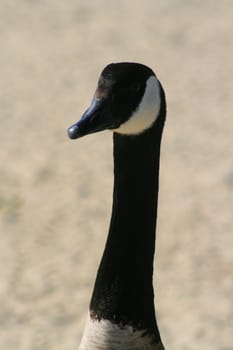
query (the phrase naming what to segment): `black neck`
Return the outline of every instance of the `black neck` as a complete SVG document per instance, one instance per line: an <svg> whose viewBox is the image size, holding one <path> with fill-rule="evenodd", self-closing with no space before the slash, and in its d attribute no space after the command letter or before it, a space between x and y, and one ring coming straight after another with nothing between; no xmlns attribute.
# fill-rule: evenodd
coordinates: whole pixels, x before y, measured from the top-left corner
<svg viewBox="0 0 233 350"><path fill-rule="evenodd" d="M114 185L112 214L108 237L96 280L90 307L92 317L99 319L107 319L121 325L131 325L138 329L146 329L150 333L154 333L157 339L160 339L155 317L154 306L154 297L152 280L153 276L153 261L155 245L155 234L157 211L160 146L163 124L163 120L159 119L150 129L138 136L125 136L114 133Z"/></svg>

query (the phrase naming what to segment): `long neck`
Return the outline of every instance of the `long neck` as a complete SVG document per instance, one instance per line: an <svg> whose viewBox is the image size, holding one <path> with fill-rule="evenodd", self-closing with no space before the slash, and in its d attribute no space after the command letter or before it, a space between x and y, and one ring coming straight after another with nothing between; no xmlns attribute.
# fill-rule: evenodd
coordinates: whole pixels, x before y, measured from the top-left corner
<svg viewBox="0 0 233 350"><path fill-rule="evenodd" d="M106 319L121 325L130 325L138 329L143 329L155 335L158 341L160 338L155 318L154 305L154 297L152 281L153 273L153 262L155 243L155 234L157 210L160 145L162 129L156 125L139 136L125 136L114 133L114 186L112 214L108 237L100 266L98 271L90 308L92 317L99 320Z"/></svg>

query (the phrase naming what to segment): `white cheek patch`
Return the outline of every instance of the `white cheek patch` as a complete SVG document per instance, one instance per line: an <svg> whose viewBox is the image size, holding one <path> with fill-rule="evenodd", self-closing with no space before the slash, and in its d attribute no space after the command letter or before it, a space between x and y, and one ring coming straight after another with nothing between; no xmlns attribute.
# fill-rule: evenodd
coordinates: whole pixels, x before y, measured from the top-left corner
<svg viewBox="0 0 233 350"><path fill-rule="evenodd" d="M87 321L79 350L92 350L96 349L103 350L165 350L160 342L156 344L153 340L149 335L145 335L145 332L141 330L135 330L130 326L119 327L118 325L111 322L107 320L92 320L89 315Z"/></svg>
<svg viewBox="0 0 233 350"><path fill-rule="evenodd" d="M155 76L151 76L147 81L144 95L136 111L132 115L129 120L122 124L119 128L114 130L115 132L123 134L138 134L150 127L157 118L159 113L161 101L160 94L160 86L158 81Z"/></svg>

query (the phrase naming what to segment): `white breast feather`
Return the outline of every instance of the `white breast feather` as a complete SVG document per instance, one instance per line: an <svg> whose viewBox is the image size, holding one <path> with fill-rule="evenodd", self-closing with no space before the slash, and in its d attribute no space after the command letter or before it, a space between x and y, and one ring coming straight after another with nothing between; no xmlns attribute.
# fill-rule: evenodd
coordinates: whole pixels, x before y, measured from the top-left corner
<svg viewBox="0 0 233 350"><path fill-rule="evenodd" d="M93 320L88 316L85 329L79 349L80 350L164 350L164 349L161 343L155 344L153 340L149 335L145 335L145 332L141 330L135 330L130 326L119 327L118 325L111 322L107 320Z"/></svg>

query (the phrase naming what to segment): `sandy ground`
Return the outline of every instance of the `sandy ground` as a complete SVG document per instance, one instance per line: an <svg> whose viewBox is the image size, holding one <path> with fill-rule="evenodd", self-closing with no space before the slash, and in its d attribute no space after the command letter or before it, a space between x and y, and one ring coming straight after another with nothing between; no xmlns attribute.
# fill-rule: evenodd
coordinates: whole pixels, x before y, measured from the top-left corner
<svg viewBox="0 0 233 350"><path fill-rule="evenodd" d="M79 117L90 102L100 72L107 63L126 60L145 63L156 71L166 90L169 110L163 141L155 281L157 310L162 337L167 349L180 350L233 350L233 344L233 231L232 205L233 201L233 143L232 139L233 123L233 4L232 0L184 1L180 0L138 1L100 1L0 0L0 165L0 350L66 350L77 349L82 332L96 271L102 252L109 222L112 191L112 144L110 132L93 135L73 143L66 137L66 128Z"/></svg>

